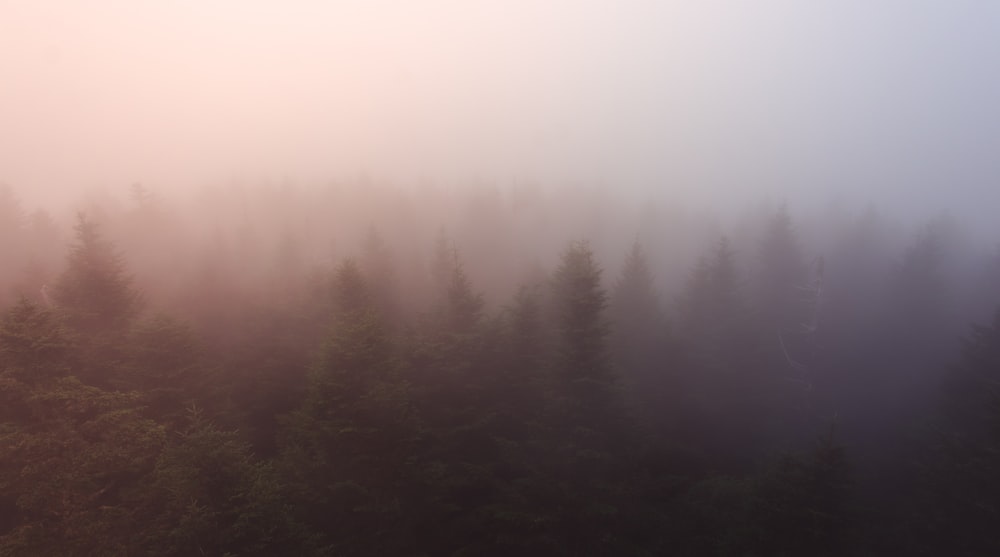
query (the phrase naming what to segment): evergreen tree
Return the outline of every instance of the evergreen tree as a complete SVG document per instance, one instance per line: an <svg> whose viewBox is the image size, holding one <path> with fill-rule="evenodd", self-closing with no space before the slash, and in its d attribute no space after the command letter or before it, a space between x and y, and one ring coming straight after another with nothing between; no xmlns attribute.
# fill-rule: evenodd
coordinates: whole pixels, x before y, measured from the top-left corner
<svg viewBox="0 0 1000 557"><path fill-rule="evenodd" d="M0 323L0 371L17 377L21 380L32 383L51 376L68 374L70 367L75 356L75 344L72 336L55 313L32 302L25 297L21 297L16 305L10 308Z"/></svg>
<svg viewBox="0 0 1000 557"><path fill-rule="evenodd" d="M122 376L121 384L142 393L143 399L149 410L161 423L176 422L182 417L184 408L196 403L207 403L212 395L209 370L204 361L203 347L190 326L164 314L158 314L149 319L141 321L130 331L124 352L126 372Z"/></svg>
<svg viewBox="0 0 1000 557"><path fill-rule="evenodd" d="M568 402L571 415L583 423L591 423L604 419L615 400L617 382L608 358L609 325L605 313L608 303L607 294L601 285L601 271L588 244L584 242L576 242L565 251L553 279L553 299L557 317L559 361L558 374L571 394Z"/></svg>
<svg viewBox="0 0 1000 557"><path fill-rule="evenodd" d="M681 433L686 441L703 446L711 453L722 453L729 468L736 462L747 466L753 460L752 449L761 450L760 441L773 408L774 396L784 391L771 367L765 364L762 355L766 340L777 345L777 338L762 335L744 294L733 251L726 238L721 238L710 256L701 259L690 276L678 306L679 320L677 331L680 343L681 360L684 371L678 387L686 396L679 401L678 421L689 424Z"/></svg>
<svg viewBox="0 0 1000 557"><path fill-rule="evenodd" d="M359 263L361 269L368 281L374 305L379 310L384 322L392 328L401 317L397 288L397 279L392 254L378 230L373 226L369 229L362 246L362 250Z"/></svg>
<svg viewBox="0 0 1000 557"><path fill-rule="evenodd" d="M67 268L59 278L53 290L53 299L74 329L90 335L124 330L139 311L141 298L128 275L122 258L111 243L104 238L97 224L80 213L75 229L76 237L69 255Z"/></svg>
<svg viewBox="0 0 1000 557"><path fill-rule="evenodd" d="M961 358L950 370L946 387L940 431L933 437L921 462L921 506L910 518L923 534L914 541L915 549L929 555L945 552L959 556L990 555L1000 552L1000 542L996 535L996 525L1000 519L1000 480L995 472L1000 466L1000 308L989 325L975 325L971 333L965 340Z"/></svg>
<svg viewBox="0 0 1000 557"><path fill-rule="evenodd" d="M567 554L614 554L623 550L618 535L625 504L622 463L631 447L628 425L620 397L618 377L609 360L608 348L609 324L606 318L607 294L601 284L601 271L588 244L576 241L563 253L560 264L553 277L553 300L556 312L557 346L554 387L561 403L553 432L556 449L551 456L559 462L552 472L559 479L560 497L569 507L556 523Z"/></svg>
<svg viewBox="0 0 1000 557"><path fill-rule="evenodd" d="M456 332L471 331L480 321L484 304L482 295L473 291L471 283L466 274L464 265L459 257L457 250L452 249L451 266L447 286L444 313L445 311L445 325L449 331Z"/></svg>
<svg viewBox="0 0 1000 557"><path fill-rule="evenodd" d="M632 399L647 413L667 400L666 393L670 380L670 340L667 322L653 284L653 277L641 246L636 242L629 253L611 296L610 310L613 320L613 333L611 337L611 346L615 361L620 367Z"/></svg>
<svg viewBox="0 0 1000 557"><path fill-rule="evenodd" d="M83 384L72 375L76 367L74 342L51 312L23 300L7 314L0 329L0 444L4 449L0 458L0 509L4 509L4 529L0 534L0 555L131 555L135 508L128 498L148 474L164 440L164 429L141 414L137 392L110 392Z"/></svg>
<svg viewBox="0 0 1000 557"><path fill-rule="evenodd" d="M0 264L0 308L5 307L8 301L9 288L15 279L14 274L23 264L23 247L27 238L25 226L26 220L19 201L9 186L0 182Z"/></svg>
<svg viewBox="0 0 1000 557"><path fill-rule="evenodd" d="M284 457L286 468L294 480L303 521L328 534L339 554L398 553L405 540L397 537L399 524L404 517L399 495L412 435L408 414L407 384L398 375L398 365L392 353L392 343L371 304L367 286L356 263L349 259L338 268L336 279L338 314L332 333L310 375L307 396L301 407L290 416Z"/></svg>
<svg viewBox="0 0 1000 557"><path fill-rule="evenodd" d="M249 446L234 432L220 430L205 420L196 408L190 408L187 426L164 449L157 460L149 488L141 494L137 507L142 511L143 527L136 532L137 544L145 555L256 555L261 556L318 554L315 539L296 521L280 480L272 466L254 459Z"/></svg>
<svg viewBox="0 0 1000 557"><path fill-rule="evenodd" d="M760 313L766 324L781 331L799 330L801 323L806 321L805 306L801 300L800 288L806 286L808 279L808 270L802 256L791 217L783 204L771 217L767 223L760 246L759 257L759 272L756 278L756 301Z"/></svg>

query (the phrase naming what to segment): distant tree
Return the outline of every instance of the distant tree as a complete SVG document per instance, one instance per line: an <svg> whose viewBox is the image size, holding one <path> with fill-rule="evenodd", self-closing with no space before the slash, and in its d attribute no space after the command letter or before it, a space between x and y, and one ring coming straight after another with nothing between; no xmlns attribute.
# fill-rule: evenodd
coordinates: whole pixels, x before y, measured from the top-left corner
<svg viewBox="0 0 1000 557"><path fill-rule="evenodd" d="M468 331L477 324L482 317L484 303L482 295L473 291L471 282L466 274L464 265L459 256L457 250L452 249L451 267L448 279L445 302L445 322L448 329L455 332Z"/></svg>
<svg viewBox="0 0 1000 557"><path fill-rule="evenodd" d="M684 341L689 358L693 358L702 367L720 368L746 363L747 350L752 348L754 321L735 262L735 255L727 238L723 237L719 240L710 256L701 258L689 277L683 293L678 302L678 333Z"/></svg>
<svg viewBox="0 0 1000 557"><path fill-rule="evenodd" d="M805 309L799 288L808 285L808 270L802 256L792 219L786 207L782 205L768 220L760 245L759 252L758 273L756 277L755 299L760 313L768 325L783 330L797 329L806 320L804 314Z"/></svg>
<svg viewBox="0 0 1000 557"><path fill-rule="evenodd" d="M274 256L273 274L271 280L274 293L285 300L294 299L299 296L303 285L304 267L300 241L290 226L286 226L283 231L276 246Z"/></svg>
<svg viewBox="0 0 1000 557"><path fill-rule="evenodd" d="M665 319L654 284L654 278L649 266L645 252L640 244L635 242L628 254L619 277L614 286L611 299L611 306L614 317L619 318L615 322L623 331L638 332L642 330L651 330L654 334L661 331L656 330L665 325Z"/></svg>
<svg viewBox="0 0 1000 557"><path fill-rule="evenodd" d="M132 278L128 275L122 258L112 244L104 238L97 224L81 213L77 221L75 242L70 251L67 268L58 279L53 290L53 297L60 310L66 315L69 324L75 329L88 334L102 333L124 330L138 313L141 305L141 294L134 288Z"/></svg>
<svg viewBox="0 0 1000 557"><path fill-rule="evenodd" d="M392 254L378 230L373 226L369 229L362 246L361 255L359 262L361 270L367 278L375 306L381 313L386 324L391 327L401 318L399 308L401 303L398 298L395 267Z"/></svg>
<svg viewBox="0 0 1000 557"><path fill-rule="evenodd" d="M622 270L612 292L609 309L613 322L611 346L614 359L620 367L633 401L638 402L647 412L667 400L664 396L670 380L671 341L667 321L653 283L654 279L642 247L637 242L633 246L626 259Z"/></svg>
<svg viewBox="0 0 1000 557"><path fill-rule="evenodd" d="M908 343L914 340L936 341L942 338L938 335L949 322L947 311L949 291L947 264L947 257L952 238L954 223L945 217L930 222L921 228L903 254L891 277L889 296L890 325L895 333L904 337L901 341Z"/></svg>
<svg viewBox="0 0 1000 557"><path fill-rule="evenodd" d="M25 216L19 201L9 186L0 182L0 263L0 308L4 307L8 301L8 294L15 278L14 273L20 270L24 259L23 247L26 242Z"/></svg>
<svg viewBox="0 0 1000 557"><path fill-rule="evenodd" d="M16 246L17 242L25 228L26 218L19 200L12 189L6 184L0 182L0 256L10 256L9 250Z"/></svg>
<svg viewBox="0 0 1000 557"><path fill-rule="evenodd" d="M559 364L557 373L570 393L571 414L584 423L593 423L607 417L606 413L614 403L617 394L618 380L609 361L608 340L610 329L606 314L608 296L601 284L601 271L587 242L575 242L563 253L560 264L553 278L553 299L557 316Z"/></svg>
<svg viewBox="0 0 1000 557"><path fill-rule="evenodd" d="M958 348L959 330L951 313L954 300L948 259L953 223L946 219L937 219L924 226L905 250L900 261L890 273L885 298L882 341L870 351L869 360L878 364L866 383L881 394L881 410L892 407L897 425L923 412L922 407L932 399L950 354ZM907 397L897 396L901 389L905 389Z"/></svg>
<svg viewBox="0 0 1000 557"><path fill-rule="evenodd" d="M151 204L155 202L155 196L152 191L142 184L137 182L130 185L129 189L130 197L134 204L140 209L148 207Z"/></svg>
<svg viewBox="0 0 1000 557"><path fill-rule="evenodd" d="M544 319L542 294L537 286L522 286L518 291L508 311L509 340L511 347L509 354L513 359L512 366L523 370L535 370L544 363L546 356L547 334Z"/></svg>
<svg viewBox="0 0 1000 557"><path fill-rule="evenodd" d="M735 255L726 238L721 238L710 256L701 258L689 278L678 304L678 323L676 328L682 369L678 389L686 395L678 402L678 422L687 424L680 433L689 442L696 443L725 458L728 467L737 463L748 467L755 457L754 452L764 450L765 425L772 421L775 399L787 389L787 383L781 372L785 368L768 365L765 359L766 350L778 345L778 337L760 331L759 323L746 298L735 260Z"/></svg>

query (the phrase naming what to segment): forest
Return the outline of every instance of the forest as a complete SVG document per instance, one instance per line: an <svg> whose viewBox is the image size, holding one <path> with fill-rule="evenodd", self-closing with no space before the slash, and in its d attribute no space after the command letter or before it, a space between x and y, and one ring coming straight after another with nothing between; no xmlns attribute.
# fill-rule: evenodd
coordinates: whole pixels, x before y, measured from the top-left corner
<svg viewBox="0 0 1000 557"><path fill-rule="evenodd" d="M661 198L632 202L606 188L547 188L536 184L398 187L362 177L321 186L266 182L210 186L186 195L137 184L89 194L67 207L27 205L14 186L0 186L0 556L308 556L877 556L1000 555L1000 261L999 238L982 238L946 211L920 219L892 214L894 208L835 204L812 210L769 199L726 213Z"/></svg>

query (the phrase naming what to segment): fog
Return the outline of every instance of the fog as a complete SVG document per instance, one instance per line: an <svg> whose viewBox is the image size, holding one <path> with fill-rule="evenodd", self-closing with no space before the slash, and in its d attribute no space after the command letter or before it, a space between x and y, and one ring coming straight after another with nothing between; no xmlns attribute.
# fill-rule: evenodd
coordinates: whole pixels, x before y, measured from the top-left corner
<svg viewBox="0 0 1000 557"><path fill-rule="evenodd" d="M1000 182L1000 6L988 2L594 1L504 2L0 1L0 555L1000 555L995 529L1000 459Z"/></svg>
<svg viewBox="0 0 1000 557"><path fill-rule="evenodd" d="M844 199L885 204L923 216L944 206L986 226L989 205L998 201L996 153L1000 116L991 102L1000 92L997 27L1000 8L988 2L698 2L352 2L62 2L5 0L0 6L0 123L0 179L36 198L137 182L175 190L236 178L284 178L307 184L366 174L402 184L536 181L547 184L596 184L620 192L660 192L713 205L746 202L765 194L799 204Z"/></svg>

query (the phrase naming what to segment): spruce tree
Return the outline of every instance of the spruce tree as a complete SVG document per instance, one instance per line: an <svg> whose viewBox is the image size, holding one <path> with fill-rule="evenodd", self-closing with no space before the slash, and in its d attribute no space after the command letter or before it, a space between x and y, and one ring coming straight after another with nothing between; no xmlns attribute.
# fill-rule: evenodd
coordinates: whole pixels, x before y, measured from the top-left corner
<svg viewBox="0 0 1000 557"><path fill-rule="evenodd" d="M398 553L401 540L391 534L401 518L400 488L412 439L407 384L399 375L391 341L372 306L367 284L356 263L350 259L338 267L335 283L338 312L330 335L311 371L307 394L302 406L289 417L284 454L285 469L293 479L303 521L328 534L340 554Z"/></svg>
<svg viewBox="0 0 1000 557"><path fill-rule="evenodd" d="M75 227L75 241L70 250L67 267L57 281L53 290L53 298L60 311L66 315L69 324L75 329L88 335L106 333L124 330L139 311L141 300L139 292L134 288L132 279L127 273L123 259L116 249L103 235L98 225L81 213Z"/></svg>
<svg viewBox="0 0 1000 557"><path fill-rule="evenodd" d="M614 286L609 307L613 320L613 333L611 337L611 346L614 360L620 367L631 400L647 413L664 402L665 391L668 387L671 362L671 343L666 319L653 283L654 279L642 247L636 242L628 254L620 275Z"/></svg>
<svg viewBox="0 0 1000 557"><path fill-rule="evenodd" d="M617 382L608 358L608 339L610 328L605 313L608 303L608 296L601 284L601 271L588 244L584 242L575 242L564 253L553 279L553 300L555 305L558 333L559 368L558 373L571 394L569 404L575 417L591 422L591 418L606 413L614 401Z"/></svg>

